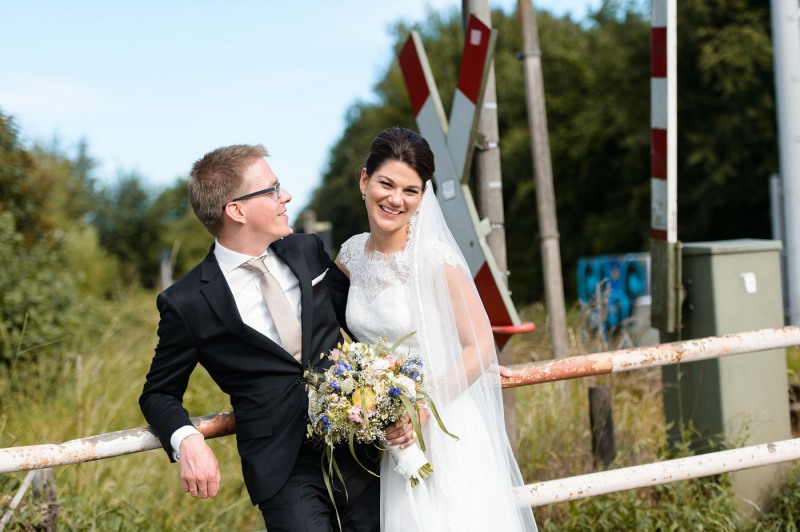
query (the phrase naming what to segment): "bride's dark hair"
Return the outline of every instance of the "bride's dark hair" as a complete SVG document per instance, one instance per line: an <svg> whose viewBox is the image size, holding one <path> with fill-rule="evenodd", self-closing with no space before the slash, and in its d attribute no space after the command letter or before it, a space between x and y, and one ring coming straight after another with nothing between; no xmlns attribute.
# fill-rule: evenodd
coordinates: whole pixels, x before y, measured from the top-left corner
<svg viewBox="0 0 800 532"><path fill-rule="evenodd" d="M364 166L369 177L387 161L393 160L403 162L416 171L425 184L432 179L435 169L434 156L427 141L418 133L402 127L391 127L380 132L373 140Z"/></svg>

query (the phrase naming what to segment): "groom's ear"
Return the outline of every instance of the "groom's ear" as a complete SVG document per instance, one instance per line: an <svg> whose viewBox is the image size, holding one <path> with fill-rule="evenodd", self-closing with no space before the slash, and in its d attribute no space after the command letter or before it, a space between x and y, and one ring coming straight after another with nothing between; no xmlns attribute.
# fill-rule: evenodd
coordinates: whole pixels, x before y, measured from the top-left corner
<svg viewBox="0 0 800 532"><path fill-rule="evenodd" d="M227 216L231 221L236 222L242 224L246 222L246 217L240 206L239 202L233 202L226 205L223 215L224 217Z"/></svg>

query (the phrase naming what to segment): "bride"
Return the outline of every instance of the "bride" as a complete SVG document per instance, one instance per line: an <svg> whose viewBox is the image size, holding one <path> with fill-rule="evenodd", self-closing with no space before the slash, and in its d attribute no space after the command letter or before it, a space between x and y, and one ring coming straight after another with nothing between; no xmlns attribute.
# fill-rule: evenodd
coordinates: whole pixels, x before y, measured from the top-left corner
<svg viewBox="0 0 800 532"><path fill-rule="evenodd" d="M381 529L388 532L434 531L537 530L531 508L515 504L513 488L523 484L505 432L497 356L489 322L464 259L444 221L430 182L434 172L434 156L425 138L409 130L398 127L386 129L374 139L359 179L371 232L353 236L342 247L336 262L351 282L346 312L347 326L360 342L374 342L379 337L386 337L389 345L413 331L417 332L399 348L415 350L423 357L426 387L446 427L457 439L445 434L435 422L427 422L423 411L423 436L427 444L425 453L434 473L414 487L397 471L390 453L384 453L381 466ZM417 443L409 422L392 425L386 431L388 443L403 448Z"/></svg>

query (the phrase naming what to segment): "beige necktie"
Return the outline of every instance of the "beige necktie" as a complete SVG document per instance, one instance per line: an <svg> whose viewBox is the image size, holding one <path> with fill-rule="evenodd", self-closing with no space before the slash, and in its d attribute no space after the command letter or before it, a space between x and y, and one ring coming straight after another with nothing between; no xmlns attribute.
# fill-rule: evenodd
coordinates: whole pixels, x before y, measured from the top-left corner
<svg viewBox="0 0 800 532"><path fill-rule="evenodd" d="M264 262L265 256L248 261L243 267L259 273L260 283L263 297L275 325L281 341L282 347L299 362L301 362L301 354L302 340L300 324L296 317L295 311L290 304L282 288L276 279L269 271Z"/></svg>

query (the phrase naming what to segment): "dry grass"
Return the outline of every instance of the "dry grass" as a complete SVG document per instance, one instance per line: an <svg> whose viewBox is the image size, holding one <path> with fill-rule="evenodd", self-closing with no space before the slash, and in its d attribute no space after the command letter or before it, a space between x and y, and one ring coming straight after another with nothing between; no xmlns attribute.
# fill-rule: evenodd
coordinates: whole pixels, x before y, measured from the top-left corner
<svg viewBox="0 0 800 532"><path fill-rule="evenodd" d="M102 327L72 340L47 359L34 363L17 363L0 371L0 447L52 443L145 425L137 401L156 341L157 314L153 294L137 293L120 303L107 305ZM233 437L209 441L220 462L223 478L219 498L207 501L192 500L180 491L177 468L160 450L56 469L60 530L192 530L207 529L258 530L264 527L259 511L251 506L243 483ZM594 472L588 414L588 391L591 386L610 386L618 453L613 468L662 460L666 443L659 368L524 387L515 390L519 460L526 483ZM637 529L685 524L732 529L740 528L723 481L711 480L681 483L537 508L535 513L542 529L567 530L603 527ZM522 309L522 319L537 323L537 331L513 338L507 349L511 363L550 359L546 321L542 305ZM228 402L204 371L197 368L184 401L192 416L230 409ZM571 355L589 353L584 337L578 332L582 317L578 307L569 313ZM34 530L37 522L38 509L26 498L10 530ZM26 473L0 475L0 509L21 483ZM793 505L785 513L792 515Z"/></svg>
<svg viewBox="0 0 800 532"><path fill-rule="evenodd" d="M155 345L158 314L155 305L155 294L131 294L127 301L109 304L104 326L93 337L75 338L58 353L36 363L17 363L0 375L0 388L3 392L0 408L0 448L63 441L146 425L138 406L138 399ZM214 500L193 500L180 491L177 465L169 463L163 451L158 450L55 469L59 511L59 530L191 530L208 529L255 530L265 526L259 511L251 505L243 483L233 437L209 441L220 463L223 477L220 496ZM184 403L192 416L231 409L226 398L201 367L193 375ZM24 478L25 473L0 475L0 495L12 495ZM38 516L23 505L18 514L24 518L9 529L32 529Z"/></svg>
<svg viewBox="0 0 800 532"><path fill-rule="evenodd" d="M519 447L519 461L526 482L555 479L587 473L594 471L588 410L588 394L591 387L611 387L617 457L612 467L621 467L655 460L665 443L664 419L660 369L648 369L634 372L585 378L518 388L515 393ZM540 305L522 310L522 319L537 322L537 331L513 338L510 347L512 360L517 363L551 358L545 316ZM568 321L569 328L570 356L591 353L578 330L581 317L578 307L571 310Z"/></svg>

